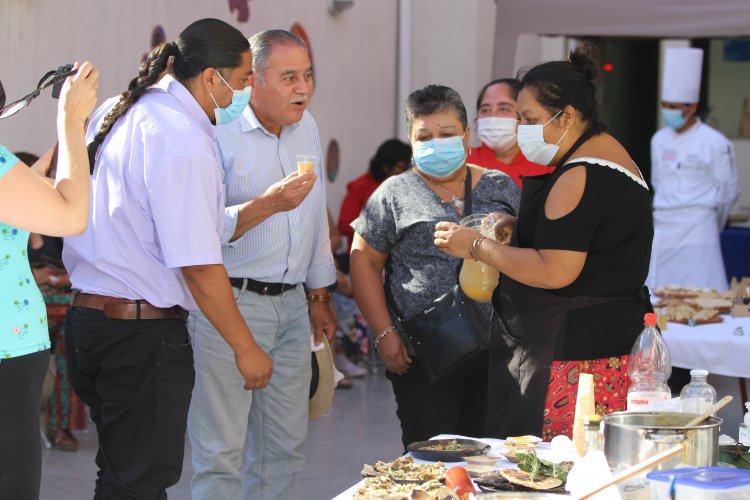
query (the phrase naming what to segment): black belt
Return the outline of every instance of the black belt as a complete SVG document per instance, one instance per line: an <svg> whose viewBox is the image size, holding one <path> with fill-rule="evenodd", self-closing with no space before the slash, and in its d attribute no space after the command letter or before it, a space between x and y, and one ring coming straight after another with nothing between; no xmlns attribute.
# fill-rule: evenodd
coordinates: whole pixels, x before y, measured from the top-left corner
<svg viewBox="0 0 750 500"><path fill-rule="evenodd" d="M229 278L232 286L240 289L244 289L252 291L262 295L279 295L285 292L296 288L297 284L273 283L267 283L258 281L248 278Z"/></svg>

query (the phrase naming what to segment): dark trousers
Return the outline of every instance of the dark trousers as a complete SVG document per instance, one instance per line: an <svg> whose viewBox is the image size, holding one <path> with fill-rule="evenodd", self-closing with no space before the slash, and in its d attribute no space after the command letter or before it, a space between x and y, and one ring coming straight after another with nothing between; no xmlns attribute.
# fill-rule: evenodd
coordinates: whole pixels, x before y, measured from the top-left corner
<svg viewBox="0 0 750 500"><path fill-rule="evenodd" d="M75 391L89 407L98 433L99 447L95 461L98 467L94 500L159 500L168 498L165 490L179 481L182 469L187 416L194 380L192 349L184 322L177 320L118 320L105 318L101 311L71 306L65 322L65 338L69 370Z"/></svg>
<svg viewBox="0 0 750 500"><path fill-rule="evenodd" d="M386 371L386 377L391 381L397 405L397 415L400 421L402 430L402 440L404 447L413 442L426 440L438 434L456 434L474 437L482 437L484 430L487 405L487 395L488 373L486 361L475 367L472 372L463 376L433 385L429 383L417 357L413 357L412 365L405 375L399 375Z"/></svg>
<svg viewBox="0 0 750 500"><path fill-rule="evenodd" d="M0 392L3 400L0 406L0 498L8 500L35 500L39 498L41 471L40 407L42 386L49 363L49 350L17 357L0 360Z"/></svg>

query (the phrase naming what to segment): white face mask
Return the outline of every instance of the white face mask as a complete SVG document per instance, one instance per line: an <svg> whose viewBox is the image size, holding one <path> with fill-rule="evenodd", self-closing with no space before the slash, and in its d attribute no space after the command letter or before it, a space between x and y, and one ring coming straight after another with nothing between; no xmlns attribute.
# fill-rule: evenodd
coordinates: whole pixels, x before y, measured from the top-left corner
<svg viewBox="0 0 750 500"><path fill-rule="evenodd" d="M530 125L518 125L517 139L519 147L527 160L545 166L549 165L559 149L559 144L568 132L567 128L556 144L550 144L545 142L543 132L543 128L560 114L562 110L544 124Z"/></svg>
<svg viewBox="0 0 750 500"><path fill-rule="evenodd" d="M499 117L486 117L478 119L478 134L481 141L496 152L504 152L515 144L516 140L516 131L518 123L515 118Z"/></svg>

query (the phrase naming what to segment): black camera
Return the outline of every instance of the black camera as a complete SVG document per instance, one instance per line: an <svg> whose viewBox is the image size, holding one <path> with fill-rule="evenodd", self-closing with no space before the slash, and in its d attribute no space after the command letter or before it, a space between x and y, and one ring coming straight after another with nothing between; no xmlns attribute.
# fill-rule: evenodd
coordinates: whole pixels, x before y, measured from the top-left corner
<svg viewBox="0 0 750 500"><path fill-rule="evenodd" d="M59 99L63 84L68 75L69 77L74 66L72 64L68 64L63 66L60 66L54 74L53 79L55 82L53 86L51 96L56 99Z"/></svg>

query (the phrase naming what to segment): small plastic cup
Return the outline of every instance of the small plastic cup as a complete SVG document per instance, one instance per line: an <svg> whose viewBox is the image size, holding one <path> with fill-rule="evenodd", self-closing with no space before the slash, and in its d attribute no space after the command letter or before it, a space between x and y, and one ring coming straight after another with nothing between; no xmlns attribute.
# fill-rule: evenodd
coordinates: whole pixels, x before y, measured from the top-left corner
<svg viewBox="0 0 750 500"><path fill-rule="evenodd" d="M308 172L313 170L316 157L313 155L297 155L297 163L298 175L302 175Z"/></svg>

